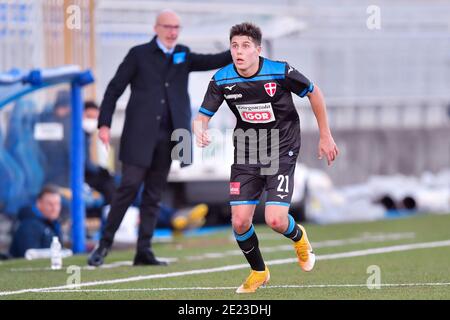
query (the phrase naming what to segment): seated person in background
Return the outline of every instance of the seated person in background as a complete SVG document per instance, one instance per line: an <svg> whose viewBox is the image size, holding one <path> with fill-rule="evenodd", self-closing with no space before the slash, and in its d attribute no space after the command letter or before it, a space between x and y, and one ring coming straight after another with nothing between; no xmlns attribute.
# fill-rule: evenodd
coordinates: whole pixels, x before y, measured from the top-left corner
<svg viewBox="0 0 450 320"><path fill-rule="evenodd" d="M99 110L98 105L92 101L86 101L84 107L82 127L85 133L85 182L93 189L101 193L105 201L104 205L110 204L115 190L115 186L114 177L110 174L108 170L93 162L90 156L91 141L92 135L97 129ZM87 215L90 216L101 216L101 211L97 212L88 210Z"/></svg>
<svg viewBox="0 0 450 320"><path fill-rule="evenodd" d="M56 123L62 126L62 138L55 140L44 140L40 141L40 147L46 159L45 164L45 183L55 184L62 187L69 187L70 151L70 132L71 128L70 123L71 119L70 92L66 90L60 90L57 94L52 113L44 115L40 122L49 123Z"/></svg>
<svg viewBox="0 0 450 320"><path fill-rule="evenodd" d="M58 236L62 244L62 240L60 226L58 219L60 215L61 207L61 198L58 187L51 185L46 185L40 192L35 204L31 207L25 207L20 210L19 215L19 223L18 227L14 233L12 243L10 249L10 255L15 258L24 257L26 250L31 249L37 249L50 248L51 243L54 236Z"/></svg>

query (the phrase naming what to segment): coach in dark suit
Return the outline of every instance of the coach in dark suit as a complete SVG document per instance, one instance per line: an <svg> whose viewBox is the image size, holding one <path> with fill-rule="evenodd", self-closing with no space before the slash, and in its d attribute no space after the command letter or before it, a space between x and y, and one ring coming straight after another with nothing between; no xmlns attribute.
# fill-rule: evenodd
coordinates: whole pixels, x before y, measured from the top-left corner
<svg viewBox="0 0 450 320"><path fill-rule="evenodd" d="M187 90L189 72L216 69L232 62L229 51L218 54L206 55L191 53L188 47L176 44L180 28L180 19L174 11L165 10L158 15L154 29L157 35L148 43L134 47L127 54L107 88L101 106L99 120L99 138L108 146L110 139L110 126L117 101L130 83L131 95L126 110L126 116L120 144L120 159L122 163L122 181L115 194L100 243L87 260L90 265L98 266L102 264L112 244L114 236L128 208L133 202L142 183L145 183L140 210L140 221L136 255L134 259L134 265L162 265L166 263L156 259L151 249L151 241L156 223L162 191L166 185L171 162L171 150L175 143L170 141L172 130L182 128L190 131L191 113L189 96Z"/></svg>

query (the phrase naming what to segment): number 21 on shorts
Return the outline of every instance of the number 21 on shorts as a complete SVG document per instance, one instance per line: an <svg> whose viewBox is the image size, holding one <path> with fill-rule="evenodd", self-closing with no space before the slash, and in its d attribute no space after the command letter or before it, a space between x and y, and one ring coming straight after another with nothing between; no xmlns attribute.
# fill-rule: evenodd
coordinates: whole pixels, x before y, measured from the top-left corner
<svg viewBox="0 0 450 320"><path fill-rule="evenodd" d="M284 192L288 193L289 191L289 176L287 175L278 175L278 176L277 180L280 181L280 182L277 189L278 192ZM283 185L285 185L285 187L283 190Z"/></svg>

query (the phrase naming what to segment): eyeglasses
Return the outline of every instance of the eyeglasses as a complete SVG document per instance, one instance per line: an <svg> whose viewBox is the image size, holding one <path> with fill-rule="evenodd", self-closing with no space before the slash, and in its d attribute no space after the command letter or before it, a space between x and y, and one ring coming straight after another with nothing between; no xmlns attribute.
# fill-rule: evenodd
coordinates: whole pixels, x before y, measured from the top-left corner
<svg viewBox="0 0 450 320"><path fill-rule="evenodd" d="M182 29L183 28L179 25L174 25L162 24L158 24L159 27L160 25L163 29L168 30L173 30L178 31Z"/></svg>

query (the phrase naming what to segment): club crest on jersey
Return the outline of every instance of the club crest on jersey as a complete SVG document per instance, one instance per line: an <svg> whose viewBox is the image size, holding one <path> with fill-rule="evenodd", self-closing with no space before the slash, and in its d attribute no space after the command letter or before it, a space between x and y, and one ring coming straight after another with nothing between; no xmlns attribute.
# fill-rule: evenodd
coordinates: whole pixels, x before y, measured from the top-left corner
<svg viewBox="0 0 450 320"><path fill-rule="evenodd" d="M271 97L273 97L275 95L277 86L276 84L277 83L272 82L264 84L264 87L267 94Z"/></svg>

